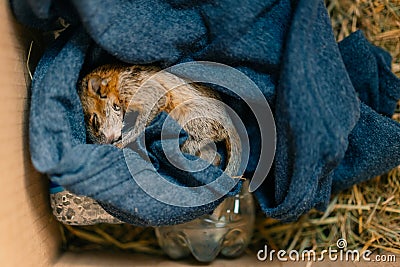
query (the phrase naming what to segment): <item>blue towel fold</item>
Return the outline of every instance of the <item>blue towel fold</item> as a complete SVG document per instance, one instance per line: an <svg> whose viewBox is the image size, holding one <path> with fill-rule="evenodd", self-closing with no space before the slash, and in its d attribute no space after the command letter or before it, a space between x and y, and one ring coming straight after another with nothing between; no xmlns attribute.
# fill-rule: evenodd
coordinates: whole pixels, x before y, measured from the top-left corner
<svg viewBox="0 0 400 267"><path fill-rule="evenodd" d="M312 208L325 209L331 194L383 173L400 164L400 125L389 118L393 114L396 102L400 97L400 81L390 71L391 58L387 52L370 44L358 30L337 45L323 0L268 0L240 1L212 0L203 2L155 0L146 1L96 0L81 1L11 0L11 6L16 18L26 25L44 30L54 29L58 16L63 18L72 25L46 51L36 69L32 85L32 98L30 120L30 144L33 163L40 172L47 173L52 181L75 193L90 196L99 201L107 211L124 221L139 225L159 225L181 223L212 211L223 198L204 205L186 207L166 204L147 194L134 178L145 175L150 178L146 184L150 187L157 172L163 175L169 183L187 187L204 185L210 195L225 192L235 193L241 185L212 183L223 172L212 166L198 173L177 172L163 155L159 137L160 125L167 120L166 114L159 115L146 130L146 147L137 142L133 148L123 151L109 145L86 144L83 116L76 90L76 83L82 75L94 67L108 62L119 61L135 64L154 64L164 67L194 60L206 60L227 64L243 72L255 82L273 110L276 122L277 139L276 154L272 171L254 194L266 215L282 220L294 220ZM242 119L248 132L250 143L250 159L244 175L251 178L259 159L261 134L256 119L243 101L224 88L214 87ZM154 188L155 193L181 199L183 204L202 199L187 199L174 192L165 192L164 188ZM263 101L253 98L253 105L261 105ZM187 136L182 132L178 141L183 142Z"/></svg>

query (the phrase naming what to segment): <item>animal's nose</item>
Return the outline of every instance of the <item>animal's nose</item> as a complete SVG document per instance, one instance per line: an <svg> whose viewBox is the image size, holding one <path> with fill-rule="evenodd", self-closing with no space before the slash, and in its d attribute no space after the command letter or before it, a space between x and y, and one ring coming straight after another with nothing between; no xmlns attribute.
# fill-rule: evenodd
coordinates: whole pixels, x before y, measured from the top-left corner
<svg viewBox="0 0 400 267"><path fill-rule="evenodd" d="M122 135L120 134L118 135L111 135L109 139L110 141L109 143L113 144L122 140Z"/></svg>

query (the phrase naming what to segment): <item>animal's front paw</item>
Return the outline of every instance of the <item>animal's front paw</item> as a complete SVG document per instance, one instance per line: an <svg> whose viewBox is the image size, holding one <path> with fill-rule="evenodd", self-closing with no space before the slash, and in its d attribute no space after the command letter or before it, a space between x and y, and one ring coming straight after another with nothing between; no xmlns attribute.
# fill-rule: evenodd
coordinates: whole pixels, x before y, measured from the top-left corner
<svg viewBox="0 0 400 267"><path fill-rule="evenodd" d="M124 146L122 142L123 141L119 141L115 142L112 144L118 148L122 149Z"/></svg>

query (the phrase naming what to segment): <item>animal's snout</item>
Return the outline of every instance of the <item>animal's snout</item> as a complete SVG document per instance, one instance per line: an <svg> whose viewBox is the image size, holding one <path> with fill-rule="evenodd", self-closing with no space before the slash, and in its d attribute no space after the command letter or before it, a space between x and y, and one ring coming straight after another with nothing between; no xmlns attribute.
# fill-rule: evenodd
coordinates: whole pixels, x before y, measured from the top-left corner
<svg viewBox="0 0 400 267"><path fill-rule="evenodd" d="M107 143L113 144L118 142L122 140L122 135L120 134L113 134L109 136L107 140Z"/></svg>
<svg viewBox="0 0 400 267"><path fill-rule="evenodd" d="M117 138L113 138L115 139L111 142L113 143L117 143L121 141L122 141L122 135L120 134Z"/></svg>

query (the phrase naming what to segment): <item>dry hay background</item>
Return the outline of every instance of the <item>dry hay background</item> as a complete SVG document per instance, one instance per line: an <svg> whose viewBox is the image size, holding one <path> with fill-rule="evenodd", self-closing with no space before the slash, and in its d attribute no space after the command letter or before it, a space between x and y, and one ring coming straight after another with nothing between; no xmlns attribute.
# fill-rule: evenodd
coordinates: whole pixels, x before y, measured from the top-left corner
<svg viewBox="0 0 400 267"><path fill-rule="evenodd" d="M313 210L301 217L297 222L289 223L284 223L268 218L259 213L257 217L254 236L247 252L252 254L266 244L272 249L297 250L312 249L319 251L336 245L336 241L340 238L346 239L348 249L372 250L385 251L393 253L400 253L400 166L387 174L354 186L350 189L332 197L328 209L324 212ZM362 30L367 38L373 43L386 49L393 57L393 70L400 78L400 0L381 0L377 1L365 0L327 0L326 4L330 15L335 35L339 41L358 29ZM104 225L77 227L59 225L62 231L64 250L80 251L84 249L119 249L142 253L157 254L162 254L157 242L152 228L135 227L127 224L117 225ZM398 104L394 118L400 121L400 109Z"/></svg>

